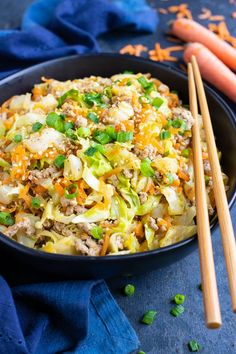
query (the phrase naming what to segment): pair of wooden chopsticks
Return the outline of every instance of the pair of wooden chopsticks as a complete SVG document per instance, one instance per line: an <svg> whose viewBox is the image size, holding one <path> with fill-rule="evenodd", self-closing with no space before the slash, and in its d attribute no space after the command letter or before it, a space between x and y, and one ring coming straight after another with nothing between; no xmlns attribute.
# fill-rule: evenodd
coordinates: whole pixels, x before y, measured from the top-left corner
<svg viewBox="0 0 236 354"><path fill-rule="evenodd" d="M196 123L192 127L195 183L195 189L197 216L198 238L202 281L206 323L209 328L219 328L222 324L216 279L212 246L206 196L200 134L198 120L198 116L197 93L205 132L213 183L213 188L220 228L228 277L229 287L233 311L236 312L236 244L223 181L210 116L204 88L196 58L192 56L191 61L188 65L188 72L190 109Z"/></svg>

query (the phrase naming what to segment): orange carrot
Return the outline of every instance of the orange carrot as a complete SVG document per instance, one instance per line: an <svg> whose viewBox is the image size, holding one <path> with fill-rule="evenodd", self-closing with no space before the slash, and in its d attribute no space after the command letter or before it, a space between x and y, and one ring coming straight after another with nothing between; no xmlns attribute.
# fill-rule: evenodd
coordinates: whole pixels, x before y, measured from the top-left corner
<svg viewBox="0 0 236 354"><path fill-rule="evenodd" d="M100 256L105 256L109 245L110 233L110 231L106 231L104 236L102 248L100 254Z"/></svg>
<svg viewBox="0 0 236 354"><path fill-rule="evenodd" d="M138 237L142 237L144 234L143 225L141 221L137 223L134 231L136 236Z"/></svg>
<svg viewBox="0 0 236 354"><path fill-rule="evenodd" d="M222 92L235 102L236 102L236 75L232 72L211 52L207 48L202 45L198 43L190 43L186 48L184 54L184 59L186 63L190 61L192 55L195 55L199 66L200 71L204 79L208 81L216 87Z"/></svg>
<svg viewBox="0 0 236 354"><path fill-rule="evenodd" d="M46 188L42 187L44 186L39 185L35 187L35 190L36 194L43 194L46 190Z"/></svg>
<svg viewBox="0 0 236 354"><path fill-rule="evenodd" d="M213 33L201 25L194 21L186 19L176 19L172 24L172 33L176 36L187 42L198 42L206 46L210 50L230 68L236 71L236 50L231 46L227 43L220 39ZM215 74L219 74L219 72Z"/></svg>
<svg viewBox="0 0 236 354"><path fill-rule="evenodd" d="M64 196L64 189L61 185L60 183L55 183L55 189L57 192L61 197Z"/></svg>

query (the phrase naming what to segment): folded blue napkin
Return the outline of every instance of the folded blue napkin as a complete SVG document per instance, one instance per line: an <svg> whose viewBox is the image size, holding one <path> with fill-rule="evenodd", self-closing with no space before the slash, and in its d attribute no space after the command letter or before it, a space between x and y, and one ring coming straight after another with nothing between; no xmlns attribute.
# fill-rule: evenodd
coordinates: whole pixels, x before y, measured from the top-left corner
<svg viewBox="0 0 236 354"><path fill-rule="evenodd" d="M68 353L79 354L124 354L129 353L138 348L139 342L135 332L111 295L104 281L73 281L37 284L17 286L11 289L1 276L0 279L0 354L64 354Z"/></svg>
<svg viewBox="0 0 236 354"><path fill-rule="evenodd" d="M102 34L115 30L121 30L154 32L156 28L158 19L156 11L148 6L145 0L41 0L37 0L31 4L25 12L20 30L0 30L0 66L1 78L25 67L39 62L69 55L100 51L96 38Z"/></svg>

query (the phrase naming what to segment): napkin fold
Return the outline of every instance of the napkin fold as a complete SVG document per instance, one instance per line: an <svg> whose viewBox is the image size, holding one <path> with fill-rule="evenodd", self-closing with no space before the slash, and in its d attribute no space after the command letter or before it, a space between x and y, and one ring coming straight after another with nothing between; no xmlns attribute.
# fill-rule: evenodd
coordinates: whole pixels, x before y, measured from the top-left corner
<svg viewBox="0 0 236 354"><path fill-rule="evenodd" d="M4 279L0 276L0 353L33 354L54 354L58 353L89 354L127 354L138 348L139 341L133 329L113 298L104 281L76 281L56 282L37 284L29 284L10 288Z"/></svg>
<svg viewBox="0 0 236 354"><path fill-rule="evenodd" d="M100 51L99 46L96 39L101 35L110 31L154 32L156 28L158 20L156 11L148 6L145 0L41 0L37 0L30 5L24 14L20 30L0 30L0 66L1 78L25 67L39 62L69 55Z"/></svg>

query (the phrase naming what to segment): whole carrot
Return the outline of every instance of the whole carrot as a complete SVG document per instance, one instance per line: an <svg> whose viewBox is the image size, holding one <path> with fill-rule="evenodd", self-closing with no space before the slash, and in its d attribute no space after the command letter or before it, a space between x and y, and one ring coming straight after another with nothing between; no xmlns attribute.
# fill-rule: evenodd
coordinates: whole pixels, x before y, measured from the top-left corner
<svg viewBox="0 0 236 354"><path fill-rule="evenodd" d="M195 56L197 60L202 77L211 83L232 100L236 103L236 75L206 47L199 43L191 43L186 46L184 53L184 59L186 63L190 61L192 55L196 55Z"/></svg>
<svg viewBox="0 0 236 354"><path fill-rule="evenodd" d="M182 18L180 19L176 19L172 24L172 32L174 35L187 42L197 42L202 44L206 47L212 52L223 62L230 68L236 72L236 49L221 39L216 35L209 30L198 23L188 19Z"/></svg>

